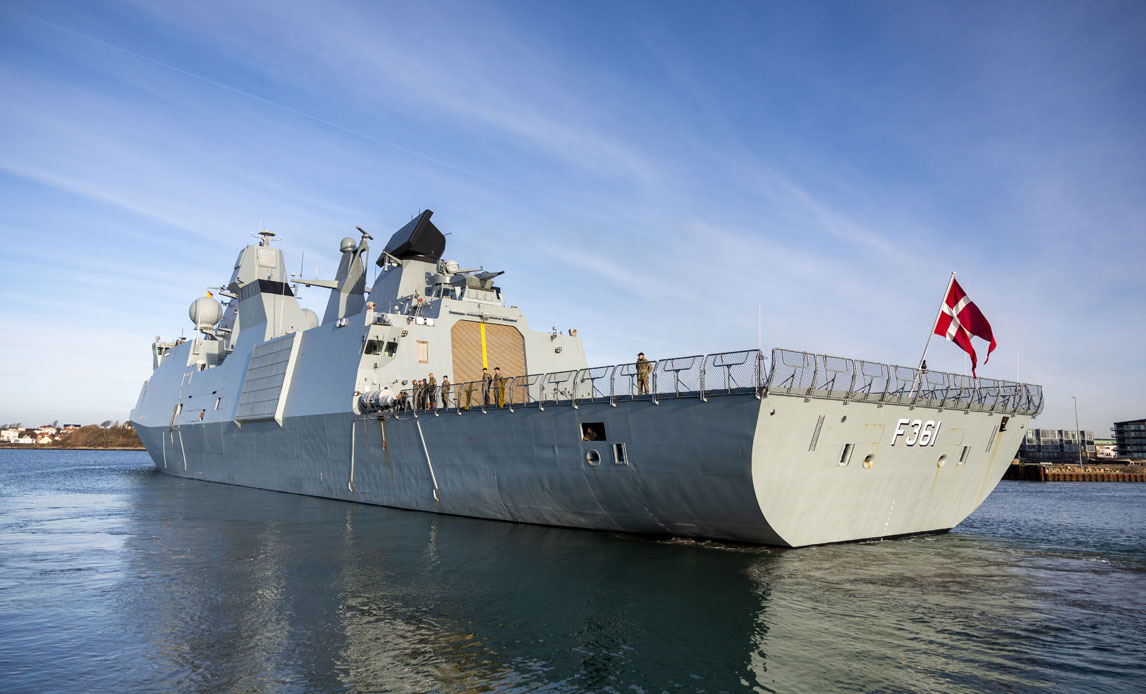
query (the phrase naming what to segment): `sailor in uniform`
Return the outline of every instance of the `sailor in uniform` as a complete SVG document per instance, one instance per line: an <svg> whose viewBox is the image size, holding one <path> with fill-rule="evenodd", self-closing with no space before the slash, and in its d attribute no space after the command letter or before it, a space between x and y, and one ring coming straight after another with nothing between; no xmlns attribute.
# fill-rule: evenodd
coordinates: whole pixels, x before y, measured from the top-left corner
<svg viewBox="0 0 1146 694"><path fill-rule="evenodd" d="M643 352L638 354L636 365L638 388L638 394L649 394L649 377L652 367L651 361L647 360Z"/></svg>
<svg viewBox="0 0 1146 694"><path fill-rule="evenodd" d="M505 389L506 383L500 372L500 367L494 367L493 385L496 393L497 403L497 407L504 407L505 395Z"/></svg>
<svg viewBox="0 0 1146 694"><path fill-rule="evenodd" d="M490 388L493 380L486 367L483 367L482 371L481 384L482 397L483 405L490 406Z"/></svg>

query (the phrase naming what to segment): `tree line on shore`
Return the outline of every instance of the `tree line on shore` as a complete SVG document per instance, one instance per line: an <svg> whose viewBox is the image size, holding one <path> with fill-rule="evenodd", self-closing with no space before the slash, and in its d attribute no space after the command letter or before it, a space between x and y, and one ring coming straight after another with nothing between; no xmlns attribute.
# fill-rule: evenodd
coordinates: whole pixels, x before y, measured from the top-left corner
<svg viewBox="0 0 1146 694"><path fill-rule="evenodd" d="M133 427L128 422L121 425L117 421L111 427L107 421L100 425L86 425L77 430L62 435L59 441L55 441L49 446L62 448L81 447L105 447L112 448L143 447L141 442Z"/></svg>
<svg viewBox="0 0 1146 694"><path fill-rule="evenodd" d="M106 420L100 424L83 425L79 429L71 430L58 429L49 443L23 444L20 447L53 448L142 448L142 442L129 422ZM25 429L19 423L3 425L0 429L19 429L27 431L34 437L35 429ZM58 423L53 423L53 428L58 427Z"/></svg>

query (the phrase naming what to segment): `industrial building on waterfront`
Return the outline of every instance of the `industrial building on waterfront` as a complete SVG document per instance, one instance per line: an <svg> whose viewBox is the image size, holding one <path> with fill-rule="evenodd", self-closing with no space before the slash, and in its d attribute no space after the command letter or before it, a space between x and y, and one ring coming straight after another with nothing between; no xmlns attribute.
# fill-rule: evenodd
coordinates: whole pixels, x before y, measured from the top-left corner
<svg viewBox="0 0 1146 694"><path fill-rule="evenodd" d="M1081 458L1085 461L1094 460L1096 452L1094 435L1093 431L1086 431L1055 429L1028 429L1019 450L1019 458L1024 461L1035 462L1077 462L1080 458L1080 438L1081 440Z"/></svg>
<svg viewBox="0 0 1146 694"><path fill-rule="evenodd" d="M1112 428L1114 435L1118 456L1122 458L1139 459L1146 459L1146 418L1121 422L1115 422Z"/></svg>

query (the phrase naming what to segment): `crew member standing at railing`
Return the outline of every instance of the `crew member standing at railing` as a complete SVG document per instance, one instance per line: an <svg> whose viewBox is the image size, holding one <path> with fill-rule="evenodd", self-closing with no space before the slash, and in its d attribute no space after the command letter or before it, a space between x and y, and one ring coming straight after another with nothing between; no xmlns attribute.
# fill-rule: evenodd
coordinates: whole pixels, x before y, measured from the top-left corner
<svg viewBox="0 0 1146 694"><path fill-rule="evenodd" d="M496 394L498 408L504 407L505 395L505 379L502 377L499 366L494 368L493 384Z"/></svg>
<svg viewBox="0 0 1146 694"><path fill-rule="evenodd" d="M647 360L643 352L638 354L636 365L638 388L638 394L649 394L649 377L652 367L651 362Z"/></svg>
<svg viewBox="0 0 1146 694"><path fill-rule="evenodd" d="M441 385L441 400L443 409L449 409L449 404L450 382L448 376L444 374Z"/></svg>
<svg viewBox="0 0 1146 694"><path fill-rule="evenodd" d="M490 390L492 382L492 377L488 371L488 368L483 367L482 371L481 386L483 406L487 406L490 405Z"/></svg>
<svg viewBox="0 0 1146 694"><path fill-rule="evenodd" d="M436 378L434 377L433 373L429 373L429 378L426 384L426 390L427 400L426 407L427 411L431 410L436 406L437 384Z"/></svg>

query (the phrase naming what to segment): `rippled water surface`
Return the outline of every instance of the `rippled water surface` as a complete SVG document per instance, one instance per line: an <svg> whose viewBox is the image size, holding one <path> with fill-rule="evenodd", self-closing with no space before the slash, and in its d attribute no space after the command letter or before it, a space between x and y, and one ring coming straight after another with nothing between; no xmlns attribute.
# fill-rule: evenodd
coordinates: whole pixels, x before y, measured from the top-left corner
<svg viewBox="0 0 1146 694"><path fill-rule="evenodd" d="M1146 691L1146 484L1003 483L974 515L950 534L886 542L781 550L674 541L438 516L170 478L156 472L143 452L0 451L0 692L85 691L614 691L618 692L737 691Z"/></svg>

